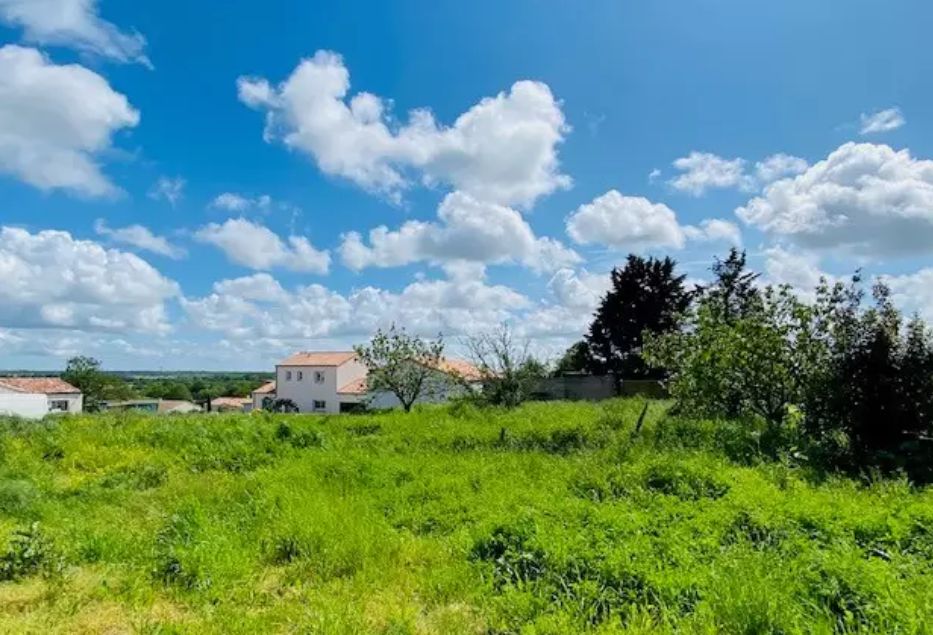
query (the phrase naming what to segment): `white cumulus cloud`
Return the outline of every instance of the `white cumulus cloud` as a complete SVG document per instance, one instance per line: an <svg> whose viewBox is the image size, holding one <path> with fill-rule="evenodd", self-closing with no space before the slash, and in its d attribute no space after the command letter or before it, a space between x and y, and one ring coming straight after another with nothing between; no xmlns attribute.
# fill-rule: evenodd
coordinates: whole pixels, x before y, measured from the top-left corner
<svg viewBox="0 0 933 635"><path fill-rule="evenodd" d="M170 330L164 303L179 293L178 285L165 277L145 261L132 254L114 249L106 249L96 242L74 239L68 232L48 230L32 233L19 228L1 227L0 232L0 280L0 326L23 328L51 328L120 331L165 332Z"/></svg>
<svg viewBox="0 0 933 635"><path fill-rule="evenodd" d="M791 240L805 247L842 249L861 256L891 256L933 253L933 161L912 158L908 150L895 150L886 145L846 143L796 177L778 181L765 188L762 194L736 210L737 216L746 223L773 235Z"/></svg>
<svg viewBox="0 0 933 635"><path fill-rule="evenodd" d="M238 80L239 99L248 106L266 112L265 140L279 140L288 147L310 155L323 172L350 180L368 190L382 193L397 200L411 183L411 173L420 175L422 182L447 184L476 198L507 205L530 206L537 198L570 185L570 178L560 173L556 148L569 130L560 106L545 83L529 81L517 81L510 90L481 100L447 126L439 124L428 109L413 110L404 125L393 125L387 100L362 91L348 98L351 78L340 54L319 50L312 58L302 60L287 80L274 87L264 78L242 77Z"/></svg>
<svg viewBox="0 0 933 635"><path fill-rule="evenodd" d="M117 242L130 245L140 249L175 259L182 259L186 254L185 250L170 243L167 238L153 234L151 230L141 225L135 224L120 228L110 228L103 219L96 219L94 226L95 232L99 235L108 237Z"/></svg>
<svg viewBox="0 0 933 635"><path fill-rule="evenodd" d="M352 232L345 235L340 250L342 260L350 269L359 270L369 266L390 267L425 261L433 263L468 262L489 264L515 262L540 271L550 271L579 261L581 257L554 239L536 237L528 224L516 210L505 206L479 201L462 192L454 192L447 195L438 208L438 222L408 221L395 231L383 226L370 231L367 245L360 233Z"/></svg>
<svg viewBox="0 0 933 635"><path fill-rule="evenodd" d="M577 244L600 244L612 247L638 250L664 247L678 249L684 247L686 236L673 210L661 203L654 203L643 197L626 196L615 190L611 190L589 203L582 205L567 218L566 228L569 235Z"/></svg>
<svg viewBox="0 0 933 635"><path fill-rule="evenodd" d="M223 333L226 337L254 341L275 340L297 346L306 345L308 339L342 337L363 338L378 328L397 324L418 335L433 336L442 333L448 337L489 330L532 304L525 296L505 286L487 284L480 280L422 280L413 282L397 293L372 287L358 289L342 294L317 284L285 290L277 282L263 274L251 277L220 281L214 285L213 292L203 297L182 299L182 304L193 323L208 330Z"/></svg>
<svg viewBox="0 0 933 635"><path fill-rule="evenodd" d="M906 121L900 109L895 107L875 112L870 114L862 113L860 117L860 134L864 135L887 132L897 129L905 125Z"/></svg>
<svg viewBox="0 0 933 635"><path fill-rule="evenodd" d="M25 39L38 44L66 46L121 62L137 62L148 66L152 66L144 53L146 42L144 37L137 33L125 33L113 24L99 17L97 0L0 0L0 21L23 29Z"/></svg>
<svg viewBox="0 0 933 635"><path fill-rule="evenodd" d="M700 196L710 189L732 188L749 189L754 187L753 179L745 173L746 161L740 158L732 159L725 159L712 153L692 151L688 156L679 158L674 161L673 166L682 173L667 182L674 188L695 196Z"/></svg>
<svg viewBox="0 0 933 635"><path fill-rule="evenodd" d="M803 172L809 167L807 161L801 158L783 153L778 153L768 157L765 159L756 163L755 175L759 184L765 185L783 178L790 176L794 176Z"/></svg>
<svg viewBox="0 0 933 635"><path fill-rule="evenodd" d="M556 272L547 285L549 290L561 306L574 309L580 309L587 313L595 310L603 296L608 292L611 286L611 279L608 273L599 274L591 273L584 269L577 271L567 267Z"/></svg>
<svg viewBox="0 0 933 635"><path fill-rule="evenodd" d="M739 227L734 223L723 219L705 219L700 222L699 226L686 226L682 229L689 240L712 242L718 241L730 243L736 246L741 246L742 242L741 231Z"/></svg>
<svg viewBox="0 0 933 635"><path fill-rule="evenodd" d="M928 267L909 274L880 276L881 280L885 282L891 289L893 302L909 315L918 314L929 324L933 324L933 268Z"/></svg>
<svg viewBox="0 0 933 635"><path fill-rule="evenodd" d="M284 268L294 271L327 274L330 264L330 252L317 250L306 237L290 235L286 242L265 226L243 218L231 218L221 224L211 223L198 230L194 237L201 242L212 244L221 249L232 262L255 270L266 270L276 268Z"/></svg>
<svg viewBox="0 0 933 635"><path fill-rule="evenodd" d="M102 173L95 156L110 147L113 134L122 129L137 126L140 114L131 107L125 96L113 90L103 77L79 65L56 65L37 50L13 45L0 47L0 170L42 190L63 189L88 196L113 195L117 190Z"/></svg>

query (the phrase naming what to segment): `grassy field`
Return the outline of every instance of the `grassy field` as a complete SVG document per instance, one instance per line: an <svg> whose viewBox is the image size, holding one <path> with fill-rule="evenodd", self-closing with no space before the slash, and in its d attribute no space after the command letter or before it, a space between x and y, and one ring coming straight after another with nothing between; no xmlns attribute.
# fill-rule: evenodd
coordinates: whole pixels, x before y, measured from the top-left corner
<svg viewBox="0 0 933 635"><path fill-rule="evenodd" d="M750 633L933 632L933 491L913 489L904 481L861 482L818 474L758 455L754 430L732 423L665 418L665 403L653 402L641 434L632 435L642 402L634 400L589 404L530 404L512 412L482 411L466 406L367 416L236 415L163 417L126 414L63 418L43 423L3 421L0 451L0 591L0 632L7 633L546 633Z"/></svg>

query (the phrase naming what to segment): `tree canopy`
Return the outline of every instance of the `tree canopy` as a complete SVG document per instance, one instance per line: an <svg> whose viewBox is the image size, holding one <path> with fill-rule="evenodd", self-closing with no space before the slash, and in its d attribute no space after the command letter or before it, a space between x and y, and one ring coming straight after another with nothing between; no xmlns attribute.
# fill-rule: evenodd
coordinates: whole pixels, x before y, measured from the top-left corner
<svg viewBox="0 0 933 635"><path fill-rule="evenodd" d="M663 370L649 366L642 357L643 333L663 333L675 330L682 315L690 305L692 293L684 287L685 276L675 274L676 262L670 258L658 259L629 255L624 268L615 268L611 273L611 288L601 302L585 339L588 352L588 369L595 374L612 374L618 382L624 378L651 379L663 376Z"/></svg>
<svg viewBox="0 0 933 635"><path fill-rule="evenodd" d="M398 328L393 324L386 332L379 328L368 345L353 347L360 361L368 368L367 386L370 391L387 391L395 395L405 411L409 412L413 404L420 398L436 388L431 378L438 376L438 368L442 359L444 344L441 336L430 342L409 334L402 328Z"/></svg>

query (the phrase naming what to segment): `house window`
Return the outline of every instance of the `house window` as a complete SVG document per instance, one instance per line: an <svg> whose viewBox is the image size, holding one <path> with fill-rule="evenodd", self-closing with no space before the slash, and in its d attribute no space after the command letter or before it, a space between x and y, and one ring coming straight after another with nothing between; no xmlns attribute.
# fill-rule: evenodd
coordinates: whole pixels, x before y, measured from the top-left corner
<svg viewBox="0 0 933 635"><path fill-rule="evenodd" d="M326 408L326 401L314 400L312 405L314 410L325 410Z"/></svg>
<svg viewBox="0 0 933 635"><path fill-rule="evenodd" d="M291 381L292 377L292 372L290 371L286 371L286 379L287 381Z"/></svg>
<svg viewBox="0 0 933 635"><path fill-rule="evenodd" d="M324 383L325 377L325 375L323 371L315 371L314 374L314 379L315 383Z"/></svg>
<svg viewBox="0 0 933 635"><path fill-rule="evenodd" d="M53 400L49 402L50 411L56 411L67 412L69 409L69 402L66 400Z"/></svg>
<svg viewBox="0 0 933 635"><path fill-rule="evenodd" d="M303 379L303 372L301 371L297 371L297 380L300 381Z"/></svg>

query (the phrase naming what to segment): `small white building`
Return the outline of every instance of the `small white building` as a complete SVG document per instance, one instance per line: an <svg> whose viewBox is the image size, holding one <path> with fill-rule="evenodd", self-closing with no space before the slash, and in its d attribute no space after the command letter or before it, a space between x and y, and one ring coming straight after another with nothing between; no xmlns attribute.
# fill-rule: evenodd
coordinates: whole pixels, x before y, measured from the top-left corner
<svg viewBox="0 0 933 635"><path fill-rule="evenodd" d="M385 392L369 392L367 386L367 369L352 351L324 352L298 352L276 365L276 380L253 392L253 408L261 408L263 399L268 396L281 400L290 399L301 412L335 413L352 411L364 404L378 409L399 407L399 402L393 394ZM461 360L445 359L438 365L436 378L429 381L430 388L417 402L442 402L468 389L446 380L448 375L455 375L475 388L481 380L481 373L474 365Z"/></svg>
<svg viewBox="0 0 933 635"><path fill-rule="evenodd" d="M277 398L276 391L276 381L270 381L251 392L251 400L252 398L251 410L262 410L264 400L268 398L273 401Z"/></svg>
<svg viewBox="0 0 933 635"><path fill-rule="evenodd" d="M80 390L58 377L0 377L0 415L13 415L28 418L40 418L50 413L81 413L83 409L83 396Z"/></svg>

